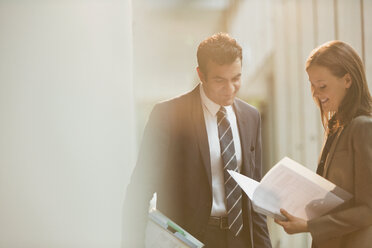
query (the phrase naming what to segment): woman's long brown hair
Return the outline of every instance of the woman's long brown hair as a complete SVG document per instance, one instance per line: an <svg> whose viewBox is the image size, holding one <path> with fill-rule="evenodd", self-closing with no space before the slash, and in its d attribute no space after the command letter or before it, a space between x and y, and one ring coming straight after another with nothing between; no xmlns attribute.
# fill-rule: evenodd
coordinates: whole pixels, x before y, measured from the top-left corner
<svg viewBox="0 0 372 248"><path fill-rule="evenodd" d="M313 50L306 62L306 71L313 65L322 66L328 68L333 75L340 78L349 73L352 83L341 103L336 113L334 113L331 117L329 113L323 111L322 107L318 99L314 99L320 109L322 122L326 131L331 133L339 127L345 125L358 115L371 115L372 111L372 99L369 91L364 68L362 61L354 49L349 45L341 41L330 41Z"/></svg>

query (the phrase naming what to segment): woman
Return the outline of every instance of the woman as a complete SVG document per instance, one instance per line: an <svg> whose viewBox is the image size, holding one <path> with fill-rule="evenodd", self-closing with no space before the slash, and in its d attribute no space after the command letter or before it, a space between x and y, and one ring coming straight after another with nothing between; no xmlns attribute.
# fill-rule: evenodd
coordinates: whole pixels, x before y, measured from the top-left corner
<svg viewBox="0 0 372 248"><path fill-rule="evenodd" d="M353 194L353 198L325 215L308 221L296 217L281 209L282 214L287 217L287 221L274 220L289 234L304 232L310 232L313 239L313 247L322 248L342 247L347 248L356 247L360 248L372 247L372 108L372 100L369 92L364 69L361 59L349 45L339 41L330 41L313 50L306 63L306 70L309 77L313 97L320 110L322 122L325 130L326 142L323 148L317 169L317 173L347 191Z"/></svg>

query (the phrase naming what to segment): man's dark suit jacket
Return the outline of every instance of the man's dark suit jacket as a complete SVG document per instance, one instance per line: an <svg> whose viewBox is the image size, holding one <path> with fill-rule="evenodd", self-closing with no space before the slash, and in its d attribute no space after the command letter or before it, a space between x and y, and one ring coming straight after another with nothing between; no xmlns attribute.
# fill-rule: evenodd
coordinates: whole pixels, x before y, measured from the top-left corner
<svg viewBox="0 0 372 248"><path fill-rule="evenodd" d="M124 207L124 247L142 247L143 243L148 204L154 192L157 192L157 208L195 237L202 241L203 237L211 211L212 203L211 169L208 140L199 89L199 85L191 91L171 100L157 104L151 114L145 130L137 164L128 187ZM254 179L260 181L262 175L261 168L261 129L259 113L255 108L236 98L233 105L236 114L242 149L242 166L241 173ZM249 240L254 248L271 247L265 217L253 211L250 200L243 193L243 233L250 234Z"/></svg>

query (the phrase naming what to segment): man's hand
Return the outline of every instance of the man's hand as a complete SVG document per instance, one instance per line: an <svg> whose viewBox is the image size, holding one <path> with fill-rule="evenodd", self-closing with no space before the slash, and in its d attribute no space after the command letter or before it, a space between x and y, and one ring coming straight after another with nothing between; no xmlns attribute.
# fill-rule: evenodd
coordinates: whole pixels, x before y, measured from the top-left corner
<svg viewBox="0 0 372 248"><path fill-rule="evenodd" d="M294 216L290 214L285 210L284 209L280 209L281 214L282 214L288 219L284 221L283 221L276 219L275 220L276 223L282 226L286 233L291 234L299 233L304 232L308 232L307 220L306 222L305 220Z"/></svg>

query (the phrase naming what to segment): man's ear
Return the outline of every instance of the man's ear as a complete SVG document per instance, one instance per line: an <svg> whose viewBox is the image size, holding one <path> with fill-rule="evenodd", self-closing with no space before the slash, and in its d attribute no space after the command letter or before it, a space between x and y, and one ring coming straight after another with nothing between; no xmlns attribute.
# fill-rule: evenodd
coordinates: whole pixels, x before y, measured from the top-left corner
<svg viewBox="0 0 372 248"><path fill-rule="evenodd" d="M352 84L352 79L349 73L346 73L344 77L345 82L345 86L346 88L350 88Z"/></svg>
<svg viewBox="0 0 372 248"><path fill-rule="evenodd" d="M203 83L206 81L206 78L204 74L200 69L199 67L196 68L200 81Z"/></svg>

